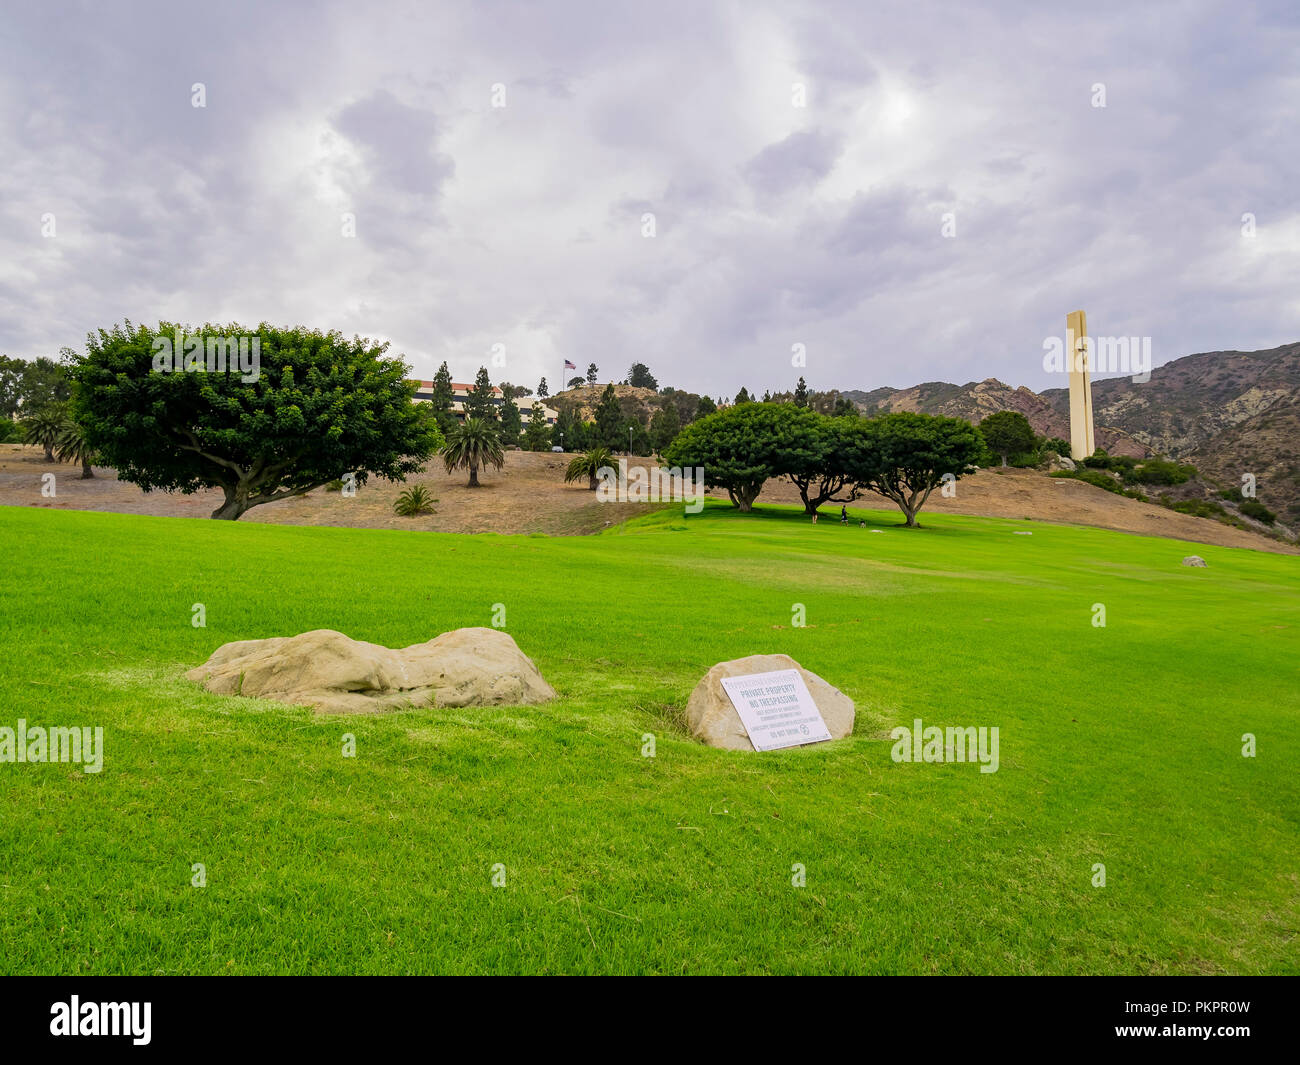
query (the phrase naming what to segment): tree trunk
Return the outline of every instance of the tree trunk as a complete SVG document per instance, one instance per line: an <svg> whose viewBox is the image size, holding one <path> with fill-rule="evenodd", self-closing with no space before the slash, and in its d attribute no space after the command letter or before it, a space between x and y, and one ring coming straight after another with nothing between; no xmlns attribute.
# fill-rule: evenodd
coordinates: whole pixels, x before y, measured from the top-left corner
<svg viewBox="0 0 1300 1065"><path fill-rule="evenodd" d="M1007 468L1008 464L1007 462L1007 458L1006 454L1002 454L1002 462L1001 464L1003 468Z"/></svg>
<svg viewBox="0 0 1300 1065"><path fill-rule="evenodd" d="M51 444L44 444L44 457L46 462L54 462L55 460Z"/></svg>
<svg viewBox="0 0 1300 1065"><path fill-rule="evenodd" d="M222 487L225 494L225 500L223 504L211 513L211 519L237 521L241 515L249 509L246 489L241 490L242 485L234 487Z"/></svg>
<svg viewBox="0 0 1300 1065"><path fill-rule="evenodd" d="M92 479L95 477L90 462L86 461L82 461L82 475L81 479Z"/></svg>
<svg viewBox="0 0 1300 1065"><path fill-rule="evenodd" d="M468 487L479 487L478 472L477 464L471 463L469 467L470 475L468 485Z"/></svg>
<svg viewBox="0 0 1300 1065"><path fill-rule="evenodd" d="M593 471L589 473L589 490L595 492L598 487L598 478L595 472Z"/></svg>

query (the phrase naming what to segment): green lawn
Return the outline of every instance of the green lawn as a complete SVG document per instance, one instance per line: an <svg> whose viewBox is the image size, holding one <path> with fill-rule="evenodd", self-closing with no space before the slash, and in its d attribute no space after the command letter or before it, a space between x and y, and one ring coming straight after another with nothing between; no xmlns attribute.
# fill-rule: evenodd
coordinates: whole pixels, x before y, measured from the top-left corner
<svg viewBox="0 0 1300 1065"><path fill-rule="evenodd" d="M926 514L920 532L896 528L897 514L866 514L876 532L765 508L747 517L713 505L694 518L663 511L592 538L508 537L291 527L0 507L0 725L100 725L106 736L102 773L56 764L0 764L0 971L78 973L624 972L1243 973L1300 971L1300 559L1075 528ZM180 676L224 642L325 628L399 647L459 626L489 625L494 603L505 603L507 628L562 696L548 707L409 711L380 717L316 717L308 710L208 694ZM682 728L685 699L707 668L724 658L783 650L857 700L860 715L850 740L774 754L721 753L692 741ZM1001 767L893 763L888 730L917 716L927 724L999 727ZM206 865L207 887L191 887L193 863ZM192 604L205 604L207 628L191 626ZM1245 732L1257 736L1258 757L1241 756ZM357 757L341 757L346 732L356 734ZM1093 603L1105 604L1108 626L1093 627ZM1093 863L1105 863L1107 886L1093 887ZM643 733L656 736L656 757L642 757ZM806 867L806 887L791 886L793 864ZM794 603L806 607L807 627L792 626ZM1180 566L1194 552L1209 568Z"/></svg>

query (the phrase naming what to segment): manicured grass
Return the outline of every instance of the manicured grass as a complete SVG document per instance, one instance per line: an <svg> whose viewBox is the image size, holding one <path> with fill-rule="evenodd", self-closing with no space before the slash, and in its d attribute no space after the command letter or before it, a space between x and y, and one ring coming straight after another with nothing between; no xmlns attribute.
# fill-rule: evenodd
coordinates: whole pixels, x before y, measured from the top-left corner
<svg viewBox="0 0 1300 1065"><path fill-rule="evenodd" d="M895 514L867 514L877 533L768 508L746 517L712 505L698 517L666 512L587 538L510 537L293 527L0 507L0 725L97 725L105 728L105 769L89 776L73 765L0 764L0 971L61 973L642 972L1254 973L1300 971L1300 728L1300 561L1294 558L1034 523L923 515L925 530L899 530ZM495 603L505 604L507 629L563 696L548 707L408 711L375 718L318 717L303 709L210 695L180 677L224 642L326 628L400 647L458 626L489 625ZM835 744L762 755L712 751L684 734L681 710L700 675L723 658L784 650L858 701L856 734ZM888 730L917 716L927 724L999 727L1001 767L893 763ZM192 863L206 864L207 887L191 887ZM1245 732L1257 736L1258 757L1241 757ZM192 604L205 604L206 629L191 626ZM356 734L356 758L341 757L344 733ZM807 887L791 886L793 864L806 867ZM1094 603L1106 605L1107 627L1092 626ZM1094 862L1106 865L1106 887L1092 886ZM642 757L643 734L656 736L656 757ZM792 626L794 603L806 607L807 627ZM1179 566L1195 552L1209 568Z"/></svg>

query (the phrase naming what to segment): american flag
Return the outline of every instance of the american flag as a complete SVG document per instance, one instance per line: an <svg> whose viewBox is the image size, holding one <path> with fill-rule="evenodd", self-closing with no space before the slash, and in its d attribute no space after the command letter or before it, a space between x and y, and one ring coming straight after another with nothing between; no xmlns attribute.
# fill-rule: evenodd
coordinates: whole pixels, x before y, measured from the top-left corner
<svg viewBox="0 0 1300 1065"><path fill-rule="evenodd" d="M576 365L566 359L564 363L564 369L576 369Z"/></svg>

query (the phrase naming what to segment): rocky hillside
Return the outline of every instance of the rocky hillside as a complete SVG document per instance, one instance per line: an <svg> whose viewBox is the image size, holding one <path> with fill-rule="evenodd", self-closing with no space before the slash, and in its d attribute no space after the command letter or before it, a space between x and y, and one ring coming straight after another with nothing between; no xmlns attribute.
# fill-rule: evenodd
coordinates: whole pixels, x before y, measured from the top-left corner
<svg viewBox="0 0 1300 1065"><path fill-rule="evenodd" d="M1140 457L1157 453L1196 464L1206 481L1224 488L1240 485L1243 472L1255 474L1259 500L1292 524L1300 519L1300 342L1254 352L1222 351L1190 355L1156 368L1145 384L1118 377L1092 383L1098 443L1112 453ZM866 411L912 410L961 417L976 422L998 409L1012 409L1024 413L1037 433L1068 438L1068 388L1057 388L1038 393L991 379L962 385L932 382L905 389L885 388L844 393Z"/></svg>
<svg viewBox="0 0 1300 1065"><path fill-rule="evenodd" d="M1047 398L1025 387L1014 388L990 377L984 381L958 385L941 382L930 382L904 389L879 388L870 392L850 391L843 393L866 412L912 411L961 418L977 424L985 417L1000 410L1015 410L1025 415L1037 434L1069 439L1068 404L1062 412ZM1112 453L1144 457L1148 452L1145 446L1120 429L1099 425L1097 429L1098 444Z"/></svg>
<svg viewBox="0 0 1300 1065"><path fill-rule="evenodd" d="M1263 351L1249 352L1226 351L1190 355L1156 368L1147 383L1136 383L1128 378L1112 378L1093 382L1093 400L1097 423L1126 431L1153 451L1180 457L1206 445L1219 434L1253 419L1278 403L1295 399L1300 390L1300 343ZM1042 394L1061 415L1068 415L1068 388L1047 390Z"/></svg>
<svg viewBox="0 0 1300 1065"><path fill-rule="evenodd" d="M700 398L698 394L667 388L659 390L615 383L614 388L623 416L647 424L656 411L670 405L675 406L682 425L695 419ZM550 397L547 401L556 411L565 411L585 421L593 420L607 384L598 384L567 389Z"/></svg>

